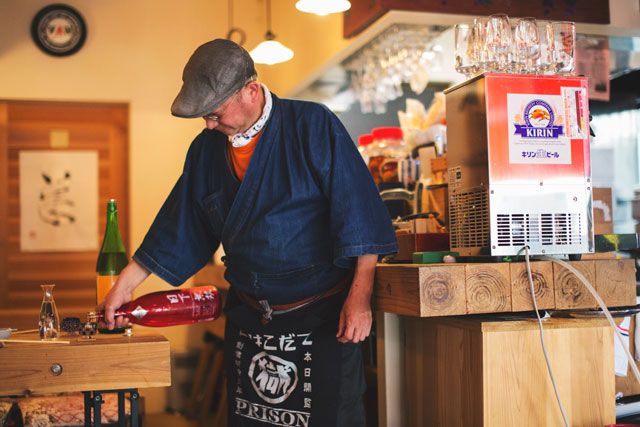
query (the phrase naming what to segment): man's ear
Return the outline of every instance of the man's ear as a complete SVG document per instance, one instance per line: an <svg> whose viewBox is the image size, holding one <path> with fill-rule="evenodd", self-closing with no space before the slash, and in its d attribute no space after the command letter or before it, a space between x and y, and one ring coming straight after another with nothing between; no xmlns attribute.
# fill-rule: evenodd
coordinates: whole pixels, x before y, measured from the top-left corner
<svg viewBox="0 0 640 427"><path fill-rule="evenodd" d="M261 84L256 81L252 81L247 84L247 88L249 89L250 96L252 101L255 101L259 98L259 94L262 89L262 88Z"/></svg>

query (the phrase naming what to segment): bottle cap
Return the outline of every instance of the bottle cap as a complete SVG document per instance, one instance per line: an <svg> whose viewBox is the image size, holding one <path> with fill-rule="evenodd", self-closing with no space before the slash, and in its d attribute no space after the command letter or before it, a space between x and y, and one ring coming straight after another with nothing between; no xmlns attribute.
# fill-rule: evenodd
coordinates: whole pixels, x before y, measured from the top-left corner
<svg viewBox="0 0 640 427"><path fill-rule="evenodd" d="M403 134L402 129L398 127L381 127L372 129L371 133L372 133L374 139L403 139Z"/></svg>
<svg viewBox="0 0 640 427"><path fill-rule="evenodd" d="M107 212L112 212L117 211L116 199L109 199L107 203Z"/></svg>
<svg viewBox="0 0 640 427"><path fill-rule="evenodd" d="M372 143L373 141L373 135L371 134L363 134L358 137L358 145L361 146L366 146Z"/></svg>

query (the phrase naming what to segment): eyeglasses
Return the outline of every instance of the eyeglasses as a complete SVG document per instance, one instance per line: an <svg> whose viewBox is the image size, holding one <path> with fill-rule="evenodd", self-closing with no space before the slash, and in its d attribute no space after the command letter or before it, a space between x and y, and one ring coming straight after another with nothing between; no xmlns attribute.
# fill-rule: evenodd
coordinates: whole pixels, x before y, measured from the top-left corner
<svg viewBox="0 0 640 427"><path fill-rule="evenodd" d="M206 120L210 120L216 122L220 122L223 115L229 107L237 97L245 86L252 82L256 80L255 75L246 81L244 85L228 98L227 105L223 108L223 112L217 113L212 113L208 115L202 117Z"/></svg>
<svg viewBox="0 0 640 427"><path fill-rule="evenodd" d="M233 102L242 89L241 87L240 89L233 94L229 99L226 106L224 107L222 112L216 114L212 113L203 117L203 119L208 120L210 120L216 122L220 122L221 119L224 113L229 107Z"/></svg>

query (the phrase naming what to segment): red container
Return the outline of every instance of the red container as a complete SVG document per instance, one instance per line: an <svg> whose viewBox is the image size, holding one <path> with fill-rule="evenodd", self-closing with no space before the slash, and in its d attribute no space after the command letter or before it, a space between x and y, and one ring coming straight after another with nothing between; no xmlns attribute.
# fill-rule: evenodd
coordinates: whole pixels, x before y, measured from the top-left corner
<svg viewBox="0 0 640 427"><path fill-rule="evenodd" d="M154 327L160 327L190 324L214 320L220 316L221 302L217 289L213 286L202 286L191 288L156 292L144 295L118 308L115 313L115 317L122 316L127 317L131 323ZM89 313L90 321L104 320L104 311L97 313Z"/></svg>

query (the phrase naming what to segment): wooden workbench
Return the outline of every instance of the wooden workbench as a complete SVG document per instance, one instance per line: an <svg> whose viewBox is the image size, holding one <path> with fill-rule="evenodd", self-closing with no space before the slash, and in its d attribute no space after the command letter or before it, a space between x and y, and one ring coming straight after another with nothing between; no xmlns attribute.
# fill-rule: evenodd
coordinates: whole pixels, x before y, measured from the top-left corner
<svg viewBox="0 0 640 427"><path fill-rule="evenodd" d="M129 338L121 335L99 334L92 339L74 338L67 339L62 336L61 340L70 340L71 344L35 344L7 343L0 351L0 395L22 395L101 390L171 386L170 367L170 352L168 340L161 335L137 333ZM62 369L58 375L54 374L52 367L57 363ZM20 339L38 339L35 335L19 335Z"/></svg>
<svg viewBox="0 0 640 427"><path fill-rule="evenodd" d="M99 334L91 339L76 337L60 337L61 340L71 341L69 344L19 343L7 343L0 350L0 396L28 395L67 392L85 392L85 426L90 425L92 407L95 414L100 414L101 391L117 391L119 395L119 414L124 415L124 393L130 393L132 420L132 425L137 425L137 412L138 388L171 386L170 361L170 348L168 340L160 335L135 332L133 336L128 337L117 334ZM36 335L20 334L19 339L37 339ZM99 415L94 425L100 425Z"/></svg>

